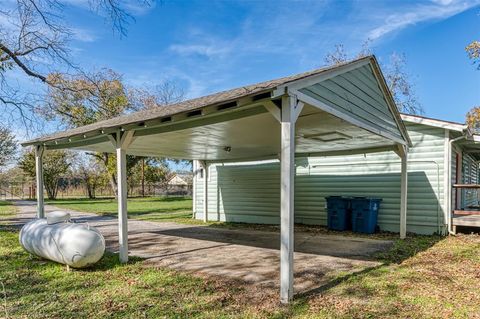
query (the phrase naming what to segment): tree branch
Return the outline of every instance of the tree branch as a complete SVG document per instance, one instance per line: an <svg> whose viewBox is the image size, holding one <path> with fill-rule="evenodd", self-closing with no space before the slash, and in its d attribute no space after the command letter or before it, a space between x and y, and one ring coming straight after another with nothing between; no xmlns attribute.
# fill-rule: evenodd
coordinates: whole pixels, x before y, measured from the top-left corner
<svg viewBox="0 0 480 319"><path fill-rule="evenodd" d="M40 79L42 82L47 83L47 79L46 77L31 70L16 56L14 52L13 52L8 48L1 42L0 43L0 50L4 52L6 54L14 61L16 65L20 67L27 75Z"/></svg>

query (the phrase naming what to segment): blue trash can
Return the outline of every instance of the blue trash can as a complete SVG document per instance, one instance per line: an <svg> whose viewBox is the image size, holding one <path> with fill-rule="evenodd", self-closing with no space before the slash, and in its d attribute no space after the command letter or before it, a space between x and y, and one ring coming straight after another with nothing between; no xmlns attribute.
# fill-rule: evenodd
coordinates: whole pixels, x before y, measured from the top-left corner
<svg viewBox="0 0 480 319"><path fill-rule="evenodd" d="M377 198L360 197L356 197L351 200L352 217L352 229L354 232L365 233L370 234L375 233L377 225L377 220L379 207L382 200Z"/></svg>
<svg viewBox="0 0 480 319"><path fill-rule="evenodd" d="M332 230L343 231L351 229L351 219L350 202L350 198L339 196L330 196L326 197L327 207L327 223L328 229Z"/></svg>

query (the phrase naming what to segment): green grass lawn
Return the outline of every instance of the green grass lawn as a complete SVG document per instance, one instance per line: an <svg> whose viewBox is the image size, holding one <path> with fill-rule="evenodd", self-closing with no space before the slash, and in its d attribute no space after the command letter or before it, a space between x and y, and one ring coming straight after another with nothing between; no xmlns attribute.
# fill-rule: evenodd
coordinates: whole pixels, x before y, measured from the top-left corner
<svg viewBox="0 0 480 319"><path fill-rule="evenodd" d="M426 236L411 236L405 240L396 239L392 249L372 257L382 262L380 266L369 268L354 274L340 272L325 285L302 295L298 295L290 307L283 307L278 304L278 291L251 286L221 278L205 278L172 271L164 268L155 268L146 261L134 257L128 265L118 264L118 256L108 253L93 269L67 272L64 266L51 262L42 260L23 251L18 242L18 229L8 228L0 224L0 317L23 318L380 318L478 318L480 313L480 235L462 235L454 237ZM190 221L189 199L171 199L149 198L128 200L130 217L151 220L171 220ZM51 204L78 210L115 215L116 205L114 200L59 200ZM0 203L0 211L11 216L15 209L8 203ZM321 228L301 228L314 232L326 232ZM244 225L226 225L230 227L249 227ZM279 230L273 226L266 229ZM388 234L380 235L392 238Z"/></svg>
<svg viewBox="0 0 480 319"><path fill-rule="evenodd" d="M127 265L118 264L118 256L109 253L92 269L67 272L65 266L40 259L25 252L19 245L17 229L0 228L0 317L17 318L475 318L480 312L480 236L474 235L443 238L420 236L397 242L391 251L379 256L386 264L368 269L356 274L341 273L328 284L302 296L298 296L290 307L280 306L277 301L277 290L259 290L247 285L219 279L208 279L151 266L148 262L134 257Z"/></svg>
<svg viewBox="0 0 480 319"><path fill-rule="evenodd" d="M192 202L191 198L183 197L148 197L144 198L128 198L128 212L129 218L132 218L149 221L172 221L188 223L192 222ZM49 200L45 203L78 211L94 213L102 215L106 215L117 216L117 199L59 199L55 200Z"/></svg>
<svg viewBox="0 0 480 319"><path fill-rule="evenodd" d="M15 215L16 209L10 202L6 201L0 200L0 220L2 219L9 218Z"/></svg>
<svg viewBox="0 0 480 319"><path fill-rule="evenodd" d="M108 252L92 270L74 270L67 272L65 266L39 259L24 252L18 243L18 232L2 229L0 235L0 318L172 318L216 318L236 316L248 316L248 308L239 309L234 297L236 288L232 287L224 287L213 281L158 268L147 267L143 261L134 258L126 265L119 264L117 256ZM2 283L6 289L2 293ZM6 310L3 302L6 301Z"/></svg>

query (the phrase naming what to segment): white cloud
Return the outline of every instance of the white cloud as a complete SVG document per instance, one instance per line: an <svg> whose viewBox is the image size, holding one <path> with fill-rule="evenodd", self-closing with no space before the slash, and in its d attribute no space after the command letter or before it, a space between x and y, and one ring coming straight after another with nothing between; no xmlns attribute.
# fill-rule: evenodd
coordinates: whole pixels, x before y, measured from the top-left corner
<svg viewBox="0 0 480 319"><path fill-rule="evenodd" d="M71 28L72 36L73 39L83 42L94 42L96 39L97 41L97 36L91 31L86 29L78 28Z"/></svg>
<svg viewBox="0 0 480 319"><path fill-rule="evenodd" d="M368 37L373 40L378 39L392 32L400 30L412 25L431 20L441 20L446 19L478 5L480 1L477 0L468 2L451 0L436 0L429 4L416 5L399 12L394 13L389 15L383 20L381 25L373 29L368 33Z"/></svg>
<svg viewBox="0 0 480 319"><path fill-rule="evenodd" d="M135 16L139 16L144 15L148 13L155 8L155 2L153 1L148 1L128 0L124 0L122 3L127 11L133 15Z"/></svg>
<svg viewBox="0 0 480 319"><path fill-rule="evenodd" d="M455 2L457 0L431 0L431 2L442 5L449 5Z"/></svg>
<svg viewBox="0 0 480 319"><path fill-rule="evenodd" d="M218 45L218 43L213 43L211 44L185 44L187 45L179 44L174 44L169 47L170 50L181 55L202 55L210 58L216 56L220 56L228 53L229 49L228 47Z"/></svg>

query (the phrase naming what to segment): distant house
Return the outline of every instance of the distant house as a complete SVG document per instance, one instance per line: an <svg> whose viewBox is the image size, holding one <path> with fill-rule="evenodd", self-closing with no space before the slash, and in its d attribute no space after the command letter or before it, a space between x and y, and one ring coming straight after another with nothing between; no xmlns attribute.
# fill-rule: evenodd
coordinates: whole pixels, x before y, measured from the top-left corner
<svg viewBox="0 0 480 319"><path fill-rule="evenodd" d="M182 173L177 173L172 177L171 177L167 183L168 186L175 187L191 187L193 182L193 178L192 174Z"/></svg>
<svg viewBox="0 0 480 319"><path fill-rule="evenodd" d="M180 173L176 173L168 180L167 185L167 194L174 195L192 195L193 181L193 174L189 172L182 172Z"/></svg>

